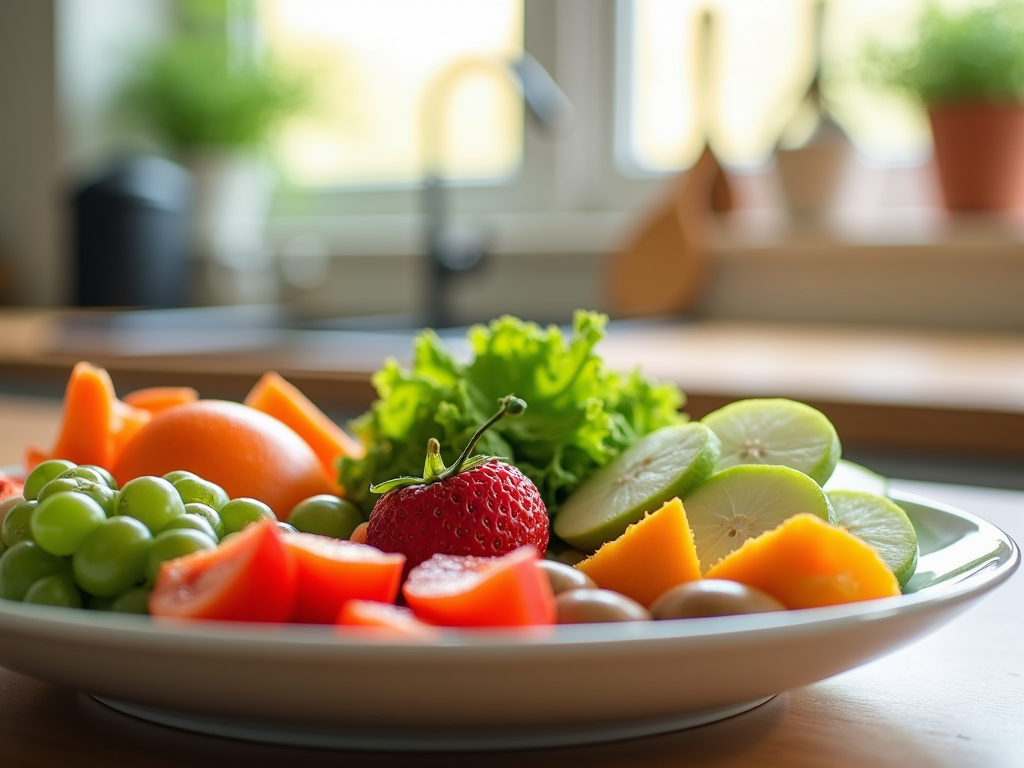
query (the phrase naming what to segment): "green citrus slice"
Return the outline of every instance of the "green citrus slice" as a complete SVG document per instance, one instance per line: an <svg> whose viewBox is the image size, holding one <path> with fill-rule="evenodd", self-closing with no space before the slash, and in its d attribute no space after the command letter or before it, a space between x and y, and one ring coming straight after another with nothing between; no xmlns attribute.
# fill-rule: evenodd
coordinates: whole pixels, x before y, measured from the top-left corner
<svg viewBox="0 0 1024 768"><path fill-rule="evenodd" d="M714 431L723 444L719 470L743 464L783 465L804 472L820 484L828 480L841 456L841 444L834 426L820 411L800 402L781 398L739 400L706 415L701 421Z"/></svg>
<svg viewBox="0 0 1024 768"><path fill-rule="evenodd" d="M645 436L591 476L563 504L553 522L553 529L556 535L576 548L591 552L622 534L629 525L641 519L646 512L652 512L674 496L682 497L705 481L714 471L720 452L719 441L713 432L701 423L693 422L660 429Z"/></svg>
<svg viewBox="0 0 1024 768"><path fill-rule="evenodd" d="M845 459L840 459L828 481L822 486L826 492L837 490L852 490L869 492L881 496L886 496L888 488L888 482L887 478L861 465Z"/></svg>
<svg viewBox="0 0 1024 768"><path fill-rule="evenodd" d="M913 575L918 561L918 543L915 529L903 509L889 499L873 493L855 490L833 490L827 494L833 507L838 523L877 551L885 563L893 572L901 587L905 585Z"/></svg>
<svg viewBox="0 0 1024 768"><path fill-rule="evenodd" d="M684 507L691 529L703 573L747 540L777 527L795 514L810 513L834 523L831 505L823 489L806 474L786 466L772 465L742 464L718 472L683 499Z"/></svg>

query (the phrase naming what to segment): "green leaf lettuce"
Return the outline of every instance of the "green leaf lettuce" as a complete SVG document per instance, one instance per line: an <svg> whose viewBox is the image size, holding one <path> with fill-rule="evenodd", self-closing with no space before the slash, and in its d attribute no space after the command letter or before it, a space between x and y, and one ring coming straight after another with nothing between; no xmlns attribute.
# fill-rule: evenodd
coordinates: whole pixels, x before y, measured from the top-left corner
<svg viewBox="0 0 1024 768"><path fill-rule="evenodd" d="M363 459L343 458L339 476L347 497L368 515L377 497L369 492L370 485L404 475L418 476L422 471L428 438L438 438L446 462L457 457L478 427L496 412L501 398L512 393L528 402L527 412L517 418L502 420L484 435L477 447L478 452L506 457L536 484L551 514L579 484L644 434L687 419L680 411L685 399L676 386L649 381L635 371L627 375L607 370L594 349L604 336L607 317L599 313L580 311L575 314L572 337L566 339L555 325L546 328L508 316L471 328L467 338L472 355L468 362L458 362L433 331L426 330L415 338L411 369L405 369L391 359L372 378L378 397L369 410L349 424L366 449Z"/></svg>

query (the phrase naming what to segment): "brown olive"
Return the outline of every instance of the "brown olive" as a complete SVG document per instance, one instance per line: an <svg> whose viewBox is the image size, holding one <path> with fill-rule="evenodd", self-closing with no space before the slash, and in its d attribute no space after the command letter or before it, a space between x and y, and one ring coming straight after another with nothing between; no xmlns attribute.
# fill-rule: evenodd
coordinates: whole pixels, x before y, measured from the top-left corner
<svg viewBox="0 0 1024 768"><path fill-rule="evenodd" d="M553 591L556 595L573 589L586 588L596 588L596 583L585 573L563 563L550 560L539 560L538 565L546 574L550 582Z"/></svg>
<svg viewBox="0 0 1024 768"><path fill-rule="evenodd" d="M786 610L785 606L773 597L760 590L737 582L720 579L704 579L678 585L671 588L658 597L651 606L651 614L656 619L669 619L692 618L745 614Z"/></svg>
<svg viewBox="0 0 1024 768"><path fill-rule="evenodd" d="M626 596L610 590L589 588L581 588L562 593L556 597L557 619L559 624L604 623L611 622L643 621L652 619L650 613L639 603Z"/></svg>

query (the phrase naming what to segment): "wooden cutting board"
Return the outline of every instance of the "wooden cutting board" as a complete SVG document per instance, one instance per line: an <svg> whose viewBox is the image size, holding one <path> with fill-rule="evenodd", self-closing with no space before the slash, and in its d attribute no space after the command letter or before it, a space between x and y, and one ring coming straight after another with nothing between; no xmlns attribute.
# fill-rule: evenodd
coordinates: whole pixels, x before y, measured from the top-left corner
<svg viewBox="0 0 1024 768"><path fill-rule="evenodd" d="M667 197L640 225L631 236L623 249L612 257L606 279L606 290L611 314L620 317L635 317L682 314L692 309L698 301L707 278L709 262L707 243L708 222L714 211L732 209L732 193L723 170L710 149L706 148L697 163L679 178Z"/></svg>

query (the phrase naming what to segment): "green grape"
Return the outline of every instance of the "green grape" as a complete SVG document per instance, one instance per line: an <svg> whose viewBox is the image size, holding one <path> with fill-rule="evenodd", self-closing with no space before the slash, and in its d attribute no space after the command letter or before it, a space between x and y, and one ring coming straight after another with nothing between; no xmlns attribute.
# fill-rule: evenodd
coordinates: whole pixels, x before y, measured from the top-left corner
<svg viewBox="0 0 1024 768"><path fill-rule="evenodd" d="M30 517L30 526L32 537L45 551L58 556L68 556L73 554L81 544L107 517L105 510L91 497L82 493L71 491L52 494L38 502ZM105 486L97 486L109 491ZM43 489L48 488L54 481Z"/></svg>
<svg viewBox="0 0 1024 768"><path fill-rule="evenodd" d="M225 535L240 531L247 525L262 519L278 520L268 505L255 499L241 497L230 501L222 507L219 513L224 525Z"/></svg>
<svg viewBox="0 0 1024 768"><path fill-rule="evenodd" d="M216 541L199 531L190 529L173 529L162 532L155 537L151 548L148 554L145 568L147 581L152 585L155 581L163 562L201 550L216 548Z"/></svg>
<svg viewBox="0 0 1024 768"><path fill-rule="evenodd" d="M70 574L66 573L60 573L46 576L35 581L25 593L23 601L27 603L75 608L81 608L83 604L81 594Z"/></svg>
<svg viewBox="0 0 1024 768"><path fill-rule="evenodd" d="M106 469L97 465L80 465L80 468L85 469L89 469L101 476L103 484L115 491L119 489L118 484L112 474Z"/></svg>
<svg viewBox="0 0 1024 768"><path fill-rule="evenodd" d="M148 602L150 594L152 590L144 586L138 586L130 589L115 597L106 609L112 612L136 614L149 614Z"/></svg>
<svg viewBox="0 0 1024 768"><path fill-rule="evenodd" d="M98 470L95 466L79 465L66 470L62 472L53 479L70 478L81 478L109 488L105 477Z"/></svg>
<svg viewBox="0 0 1024 768"><path fill-rule="evenodd" d="M349 539L353 531L363 520L361 513L351 502L329 494L322 494L305 499L295 506L287 517L287 522L302 532L324 535L342 539Z"/></svg>
<svg viewBox="0 0 1024 768"><path fill-rule="evenodd" d="M59 459L54 459L41 462L29 473L25 480L23 494L27 500L35 500L42 487L66 470L73 468L77 465L70 461Z"/></svg>
<svg viewBox="0 0 1024 768"><path fill-rule="evenodd" d="M102 597L115 596L142 581L144 577L146 559L154 540L148 528L134 517L118 516L105 519L79 546L72 558L72 569L78 585L88 593Z"/></svg>
<svg viewBox="0 0 1024 768"><path fill-rule="evenodd" d="M185 477L174 482L173 486L178 492L184 504L195 503L203 503L217 511L229 501L229 496L220 486L199 477Z"/></svg>
<svg viewBox="0 0 1024 768"><path fill-rule="evenodd" d="M65 559L49 554L31 540L22 540L8 549L0 558L0 597L12 600L22 600L28 590L36 581L47 576L68 572L68 564Z"/></svg>
<svg viewBox="0 0 1024 768"><path fill-rule="evenodd" d="M55 478L45 485L39 492L36 500L40 502L55 494L67 492L77 492L88 496L98 503L103 509L106 516L112 516L115 512L118 493L105 485L85 478L77 477L60 477Z"/></svg>
<svg viewBox="0 0 1024 768"><path fill-rule="evenodd" d="M181 479L188 478L199 478L199 476L191 472L183 470L174 470L163 475L163 478L172 484L172 485Z"/></svg>
<svg viewBox="0 0 1024 768"><path fill-rule="evenodd" d="M0 528L0 535L7 546L11 547L23 540L31 540L30 520L32 512L39 503L34 500L21 502L10 509L6 515Z"/></svg>
<svg viewBox="0 0 1024 768"><path fill-rule="evenodd" d="M15 495L7 498L0 502L0 556L8 548L2 537L2 523L6 518L8 512L18 505L25 501L23 496L19 495Z"/></svg>
<svg viewBox="0 0 1024 768"><path fill-rule="evenodd" d="M211 507L207 505L193 502L185 505L186 514L200 515L210 524L218 540L225 534L223 521L219 513Z"/></svg>
<svg viewBox="0 0 1024 768"><path fill-rule="evenodd" d="M294 526L286 522L282 521L278 521L276 524L279 530L283 533L299 533L298 529Z"/></svg>
<svg viewBox="0 0 1024 768"><path fill-rule="evenodd" d="M128 481L121 490L117 505L117 514L131 517L142 522L154 534L160 532L170 519L185 513L184 505L173 485L163 478L152 476L144 476Z"/></svg>
<svg viewBox="0 0 1024 768"><path fill-rule="evenodd" d="M216 543L219 539L214 529L206 518L198 514L187 512L185 514L177 517L170 520L161 532L162 533L171 530L194 530L204 534ZM187 508L193 505L186 505Z"/></svg>

